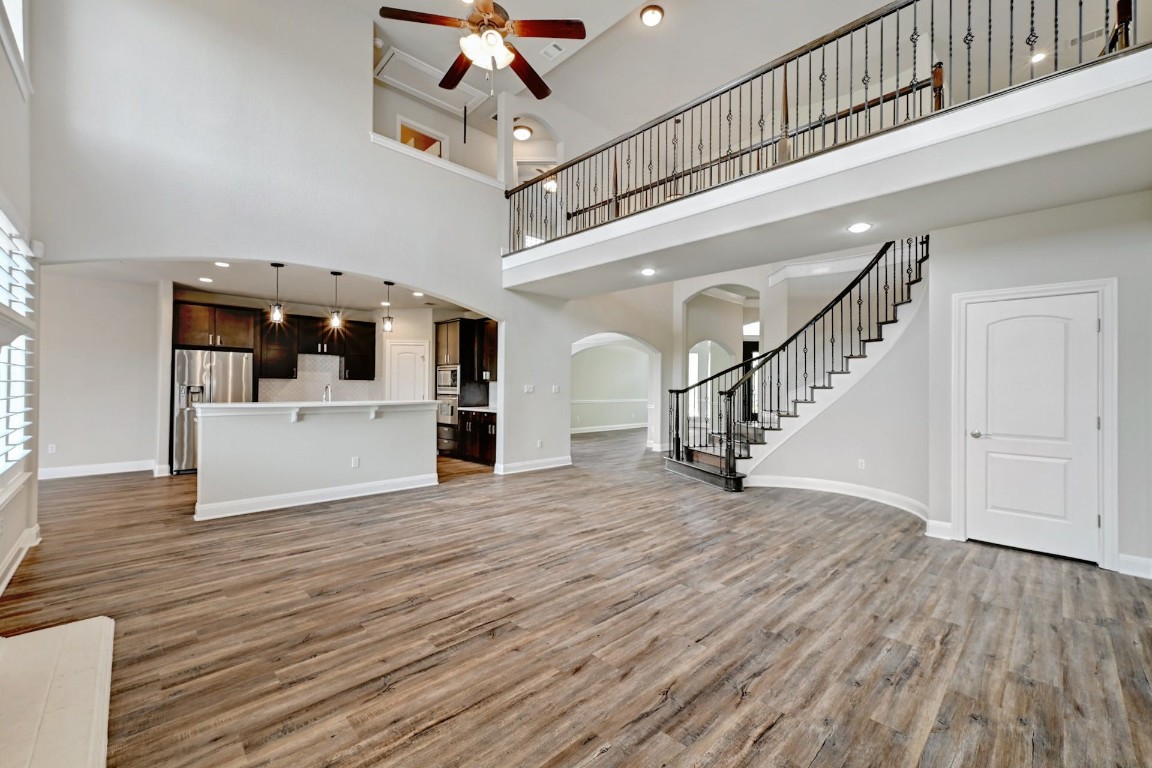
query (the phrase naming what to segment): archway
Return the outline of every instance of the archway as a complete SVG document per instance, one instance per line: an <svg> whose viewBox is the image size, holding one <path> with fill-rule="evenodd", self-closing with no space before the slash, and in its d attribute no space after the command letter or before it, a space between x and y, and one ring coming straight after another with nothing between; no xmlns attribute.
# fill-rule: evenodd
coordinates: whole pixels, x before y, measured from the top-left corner
<svg viewBox="0 0 1152 768"><path fill-rule="evenodd" d="M661 353L645 340L625 334L610 332L591 335L572 343L571 394L571 433L578 434L645 428L647 445L658 450L663 441L660 432L659 406L662 400Z"/></svg>

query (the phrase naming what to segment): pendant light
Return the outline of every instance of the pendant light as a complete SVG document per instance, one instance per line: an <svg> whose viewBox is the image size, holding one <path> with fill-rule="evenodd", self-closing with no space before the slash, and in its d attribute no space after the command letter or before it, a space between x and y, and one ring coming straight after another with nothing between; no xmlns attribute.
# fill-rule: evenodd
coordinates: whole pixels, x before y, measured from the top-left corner
<svg viewBox="0 0 1152 768"><path fill-rule="evenodd" d="M341 313L339 309L338 290L338 282L339 278L343 273L339 271L331 271L334 278L334 307L331 313L330 320L330 327L334 329L338 329L342 327L343 321Z"/></svg>
<svg viewBox="0 0 1152 768"><path fill-rule="evenodd" d="M384 305L386 308L385 315L383 318L383 332L388 333L393 332L394 323L394 319L391 315L390 289L395 283L392 281L383 281L387 288L387 299Z"/></svg>
<svg viewBox="0 0 1152 768"><path fill-rule="evenodd" d="M270 306L270 322L278 324L284 322L284 313L282 304L279 301L279 270L284 267L284 263L272 263L271 265L276 271L276 283L275 300Z"/></svg>

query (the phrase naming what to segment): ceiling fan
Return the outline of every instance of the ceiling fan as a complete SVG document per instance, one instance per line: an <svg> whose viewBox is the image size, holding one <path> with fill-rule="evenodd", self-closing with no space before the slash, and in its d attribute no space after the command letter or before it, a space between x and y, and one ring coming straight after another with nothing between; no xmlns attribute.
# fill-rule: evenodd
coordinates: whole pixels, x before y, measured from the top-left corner
<svg viewBox="0 0 1152 768"><path fill-rule="evenodd" d="M511 34L520 37L582 39L586 37L585 25L579 20L513 20L504 8L491 0L474 0L474 11L465 19L386 7L379 9L382 18L465 29L470 33L460 39L461 52L439 84L443 88L450 90L457 88L472 63L486 70L502 69L510 66L537 99L545 99L552 91L536 71L506 38Z"/></svg>

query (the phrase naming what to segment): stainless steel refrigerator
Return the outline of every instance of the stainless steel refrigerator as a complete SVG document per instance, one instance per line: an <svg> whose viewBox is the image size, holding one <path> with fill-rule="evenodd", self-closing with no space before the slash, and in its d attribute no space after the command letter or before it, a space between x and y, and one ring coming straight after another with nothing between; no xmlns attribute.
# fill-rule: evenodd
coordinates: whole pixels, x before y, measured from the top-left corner
<svg viewBox="0 0 1152 768"><path fill-rule="evenodd" d="M251 402L253 390L253 354L249 352L225 352L208 350L175 349L174 355L173 383L174 387L171 459L173 473L194 471L197 467L197 429L195 405L201 403Z"/></svg>

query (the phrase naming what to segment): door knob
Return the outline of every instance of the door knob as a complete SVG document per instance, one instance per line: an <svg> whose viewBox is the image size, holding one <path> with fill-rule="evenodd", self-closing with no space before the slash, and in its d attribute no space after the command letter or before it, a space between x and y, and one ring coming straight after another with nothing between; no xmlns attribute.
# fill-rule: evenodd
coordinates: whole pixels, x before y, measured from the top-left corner
<svg viewBox="0 0 1152 768"><path fill-rule="evenodd" d="M973 430L970 434L972 438L974 438L978 439L984 436L983 435L980 430Z"/></svg>

